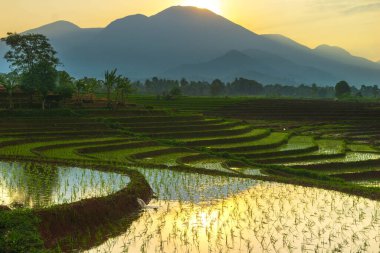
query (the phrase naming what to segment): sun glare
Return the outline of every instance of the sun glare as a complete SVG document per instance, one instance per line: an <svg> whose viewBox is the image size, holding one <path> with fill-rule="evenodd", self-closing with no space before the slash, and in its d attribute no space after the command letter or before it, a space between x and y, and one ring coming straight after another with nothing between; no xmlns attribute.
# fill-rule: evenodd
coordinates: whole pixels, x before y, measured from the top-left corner
<svg viewBox="0 0 380 253"><path fill-rule="evenodd" d="M218 14L221 14L222 12L221 8L221 4L220 0L183 0L181 4L183 6L192 6L200 8L209 9L209 10Z"/></svg>

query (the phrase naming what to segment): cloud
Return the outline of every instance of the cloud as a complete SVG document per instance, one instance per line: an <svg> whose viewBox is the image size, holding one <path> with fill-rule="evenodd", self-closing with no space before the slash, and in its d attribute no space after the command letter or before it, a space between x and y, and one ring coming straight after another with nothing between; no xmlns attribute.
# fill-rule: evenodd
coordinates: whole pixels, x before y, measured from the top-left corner
<svg viewBox="0 0 380 253"><path fill-rule="evenodd" d="M369 4L356 6L351 8L349 8L343 11L344 14L349 14L347 15L360 13L365 12L367 12L380 11L380 2L376 2L378 3L373 3Z"/></svg>
<svg viewBox="0 0 380 253"><path fill-rule="evenodd" d="M380 10L380 0L344 0L346 1L338 0L310 0L306 2L313 10L317 10L321 12L326 12L337 13L337 12L345 15L349 15L367 12L374 12Z"/></svg>

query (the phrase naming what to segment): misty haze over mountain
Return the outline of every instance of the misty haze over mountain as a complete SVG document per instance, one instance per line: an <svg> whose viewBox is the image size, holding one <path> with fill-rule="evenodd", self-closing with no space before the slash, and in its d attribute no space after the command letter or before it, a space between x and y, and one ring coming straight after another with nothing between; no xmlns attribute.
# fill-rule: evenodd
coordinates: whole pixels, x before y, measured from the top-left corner
<svg viewBox="0 0 380 253"><path fill-rule="evenodd" d="M119 73L127 75L132 79L145 79L155 76L165 78L185 78L193 80L211 80L218 78L229 81L239 77L243 77L256 80L265 84L272 83L290 84L315 83L325 85L332 85L343 79L355 85L367 85L380 84L380 64L355 56L340 48L323 45L313 49L304 46L281 35L259 35L207 10L203 10L192 7L177 7L169 8L153 16L135 15L116 20L104 28L84 29L65 21L60 21L31 30L25 32L44 34L49 37L59 56L64 65L64 69L76 77L90 76L101 77L106 69L118 68ZM8 72L8 64L1 58L0 63L0 72ZM4 55L6 51L4 44L0 44L0 54Z"/></svg>

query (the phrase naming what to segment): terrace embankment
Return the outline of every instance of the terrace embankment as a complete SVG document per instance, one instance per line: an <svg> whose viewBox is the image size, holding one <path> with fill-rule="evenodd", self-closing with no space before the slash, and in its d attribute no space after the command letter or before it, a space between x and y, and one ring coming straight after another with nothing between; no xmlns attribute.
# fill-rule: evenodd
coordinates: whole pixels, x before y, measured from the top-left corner
<svg viewBox="0 0 380 253"><path fill-rule="evenodd" d="M103 225L116 222L121 219L138 211L140 207L137 202L137 198L143 199L145 202L149 202L153 194L152 190L144 177L138 171L130 171L120 170L127 174L132 179L126 188L108 196L88 199L73 203L60 205L48 208L34 210L34 213L39 217L40 221L39 228L46 247L49 248L56 247L60 242L68 237L80 236L84 234L93 238L95 238L97 228Z"/></svg>
<svg viewBox="0 0 380 253"><path fill-rule="evenodd" d="M358 123L343 122L327 125L309 116L311 124L307 121L292 122L282 122L281 117L287 117L285 113L292 116L288 119L300 119L302 109L306 116L308 110L321 111L321 115L326 115L331 112L331 108L337 105L337 113L344 113L356 106L357 112L364 111L361 115L366 115L368 104L343 103L330 101L286 100L247 99L236 100L232 99L215 99L183 98L193 102L186 105L186 113L182 112L183 100L169 101L151 101L147 99L140 100L148 104L116 111L96 110L81 111L70 116L52 118L19 116L1 124L0 130L8 134L0 143L0 156L6 159L22 159L73 162L85 161L90 163L129 164L145 164L149 166L163 166L168 168L179 165L188 160L190 168L202 172L223 170L221 163L228 164L228 160L239 160L243 164L287 165L292 167L316 171L314 167L319 168L326 167L323 173L333 168L347 167L351 164L372 166L379 152L376 148L347 142L343 135L337 141L333 131L362 134ZM199 113L201 107L204 113L222 113L237 119L244 115L250 120L245 122L234 119L225 119L218 117L206 117ZM151 102L155 104L164 103L163 107L171 105L179 107L176 112L147 108ZM369 134L377 134L373 122L369 129L361 128ZM282 116L275 120L252 120L257 117L273 118ZM203 159L197 161L188 157L213 157L213 159ZM33 132L33 138L25 136ZM192 104L195 110L190 110ZM220 158L220 162L214 160Z"/></svg>
<svg viewBox="0 0 380 253"><path fill-rule="evenodd" d="M334 190L378 200L380 195L379 189L374 187L366 188L351 182L352 177L379 171L380 150L375 137L380 135L380 125L374 117L380 113L372 104L360 104L330 101L243 99L225 99L185 98L174 101L157 101L153 98L139 99L142 105L115 111L99 110L82 110L63 117L36 117L25 115L9 117L7 121L0 123L0 159L56 163L125 173L132 178L127 188L106 197L95 198L34 211L41 221L40 230L47 247L53 247L69 236L75 244L89 231L93 238L92 231L138 210L137 197L147 201L153 195L149 185L142 176L128 170L127 166L144 168L159 169L174 175L184 172L188 175L197 175L201 178L209 175L232 179L240 178L272 181ZM160 185L165 184L166 177L160 177ZM162 108L166 110L153 109L150 104ZM108 235L99 239L104 240Z"/></svg>

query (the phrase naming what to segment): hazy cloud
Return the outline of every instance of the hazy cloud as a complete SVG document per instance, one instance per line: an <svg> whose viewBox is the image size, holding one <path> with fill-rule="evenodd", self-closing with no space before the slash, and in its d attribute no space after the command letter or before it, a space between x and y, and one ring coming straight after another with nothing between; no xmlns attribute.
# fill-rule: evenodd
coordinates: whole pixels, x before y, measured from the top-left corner
<svg viewBox="0 0 380 253"><path fill-rule="evenodd" d="M375 11L379 11L380 9L380 2L376 2L378 3L373 3L369 4L356 6L345 10L342 12L345 14L353 14L365 12Z"/></svg>
<svg viewBox="0 0 380 253"><path fill-rule="evenodd" d="M312 9L325 12L338 12L349 15L349 14L364 13L362 12L380 11L380 0L348 0L344 1L340 0L309 0L307 3Z"/></svg>

